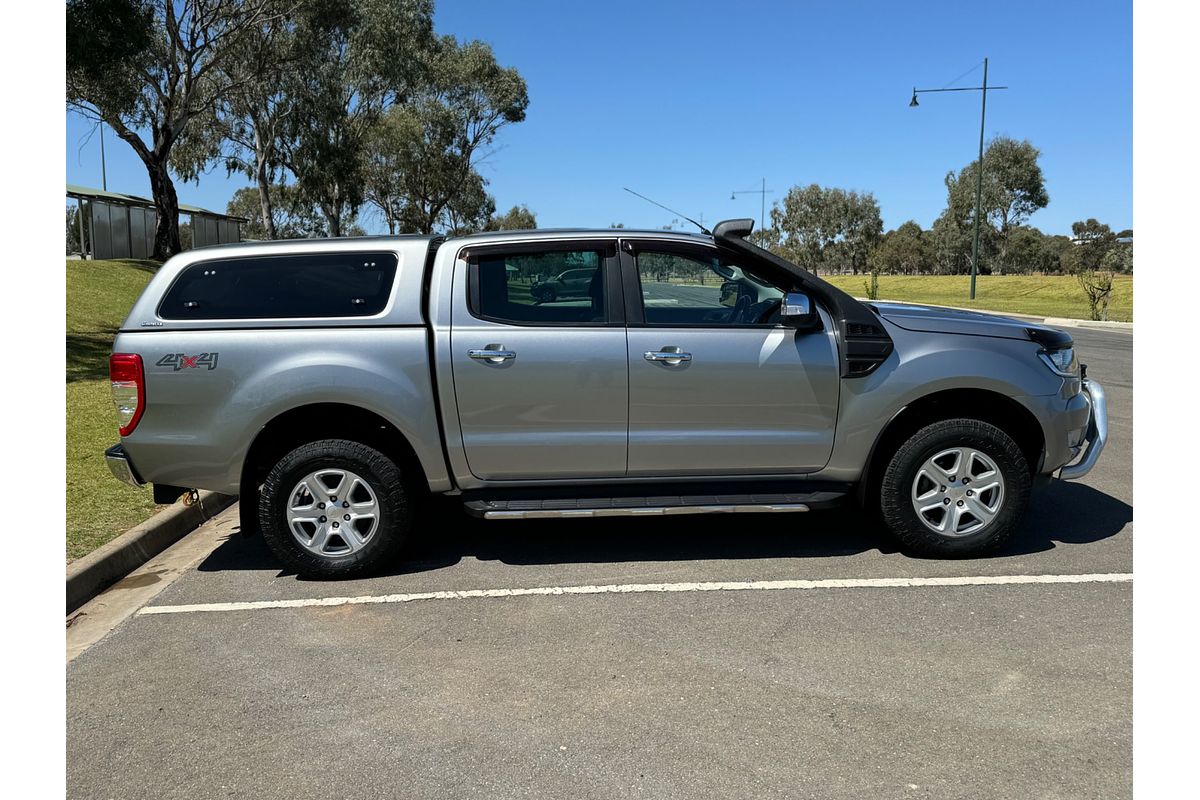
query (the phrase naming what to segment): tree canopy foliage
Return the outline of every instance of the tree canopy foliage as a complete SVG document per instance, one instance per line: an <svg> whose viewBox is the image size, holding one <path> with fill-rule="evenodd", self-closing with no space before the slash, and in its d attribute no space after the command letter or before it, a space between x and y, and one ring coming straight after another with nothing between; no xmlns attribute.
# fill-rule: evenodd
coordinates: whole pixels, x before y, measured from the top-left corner
<svg viewBox="0 0 1200 800"><path fill-rule="evenodd" d="M283 184L274 184L270 187L273 200L271 223L269 227L257 215L261 208L258 186L244 187L236 191L227 205L226 213L250 220L242 226L243 239L255 240L310 238L322 238L330 236L326 218L316 208L301 201L294 186ZM365 236L365 231L354 217L342 221L342 236Z"/></svg>
<svg viewBox="0 0 1200 800"><path fill-rule="evenodd" d="M771 212L773 231L764 232L763 241L810 271L848 268L856 273L866 268L869 253L881 238L883 225L879 206L873 194L838 188L822 187L815 183L804 187L794 187L785 195L782 204L776 203Z"/></svg>
<svg viewBox="0 0 1200 800"><path fill-rule="evenodd" d="M178 202L170 170L185 179L193 177L204 167L203 147L191 150L182 146L189 136L200 137L209 126L197 125L197 120L211 116L230 91L247 79L244 69L234 57L249 32L279 16L276 6L269 0L67 0L66 98L68 105L94 121L107 123L135 152L147 170L158 217L153 256L161 259L179 251Z"/></svg>
<svg viewBox="0 0 1200 800"><path fill-rule="evenodd" d="M537 229L536 215L526 206L522 205L513 207L503 215L494 215L483 228L488 231L527 230Z"/></svg>
<svg viewBox="0 0 1200 800"><path fill-rule="evenodd" d="M966 274L971 268L977 161L973 161L961 170L946 175L947 205L927 231L912 219L883 234L879 206L871 192L858 192L812 184L792 187L771 210L771 226L758 237L763 246L810 270L907 274ZM1027 224L1031 216L1050 202L1039 160L1040 152L1029 142L998 136L987 145L984 158L979 264L981 273L1055 273L1132 272L1132 229L1116 232L1094 219L1081 220L1072 226L1072 236L1049 235Z"/></svg>
<svg viewBox="0 0 1200 800"><path fill-rule="evenodd" d="M1042 171L1037 160L1041 153L1031 143L1001 136L990 140L984 153L980 250L987 255L994 271L1011 270L1009 248L1011 234L1038 210L1047 206L1049 199ZM958 172L950 171L945 178L947 192L946 222L960 235L973 228L979 163L976 159Z"/></svg>
<svg viewBox="0 0 1200 800"><path fill-rule="evenodd" d="M914 220L909 220L883 236L879 244L871 253L868 260L870 271L874 273L917 274L928 271L933 261L933 246L929 235Z"/></svg>
<svg viewBox="0 0 1200 800"><path fill-rule="evenodd" d="M498 64L488 44L435 34L431 0L68 0L67 104L95 121L106 123L137 152L147 168L159 219L154 257L163 258L181 249L175 179L194 179L215 163L251 179L258 206L250 208L251 193L242 192L230 203L256 222L249 230L263 238L349 233L364 206L380 214L391 232L462 232L481 229L491 222L496 206L477 167L491 152L500 129L523 119L529 101L525 81L515 69Z"/></svg>
<svg viewBox="0 0 1200 800"><path fill-rule="evenodd" d="M375 131L367 173L368 199L381 212L390 229L429 233L439 230L457 232L481 229L495 210L494 201L486 194L486 183L476 168L502 127L523 120L529 102L526 85L516 70L499 66L489 46L481 42L459 43L450 35L438 39L430 65L429 78L407 103L391 108Z"/></svg>

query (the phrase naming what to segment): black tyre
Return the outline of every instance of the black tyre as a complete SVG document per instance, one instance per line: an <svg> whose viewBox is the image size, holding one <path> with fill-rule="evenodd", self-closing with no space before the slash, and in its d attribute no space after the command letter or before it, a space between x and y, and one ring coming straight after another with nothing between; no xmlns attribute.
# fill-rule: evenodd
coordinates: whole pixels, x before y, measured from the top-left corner
<svg viewBox="0 0 1200 800"><path fill-rule="evenodd" d="M547 303L555 301L557 296L556 291L553 287L545 286L540 288L536 299L540 303Z"/></svg>
<svg viewBox="0 0 1200 800"><path fill-rule="evenodd" d="M396 560L411 528L411 506L400 470L390 458L369 446L349 440L331 439L310 442L289 452L268 473L259 498L259 524L267 544L280 559L300 576L314 578L337 578L362 577Z"/></svg>
<svg viewBox="0 0 1200 800"><path fill-rule="evenodd" d="M880 509L885 523L904 548L916 554L939 557L963 557L979 555L996 549L1008 539L1027 507L1031 482L1028 464L1018 444L1000 428L982 421L963 418L937 422L920 429L897 449L886 468L881 485Z"/></svg>

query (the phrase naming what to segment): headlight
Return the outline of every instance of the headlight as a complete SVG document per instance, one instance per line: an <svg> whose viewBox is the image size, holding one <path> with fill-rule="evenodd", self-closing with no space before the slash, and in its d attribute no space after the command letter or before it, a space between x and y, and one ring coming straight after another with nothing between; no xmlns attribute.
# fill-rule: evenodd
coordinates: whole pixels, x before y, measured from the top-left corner
<svg viewBox="0 0 1200 800"><path fill-rule="evenodd" d="M1039 352L1039 357L1056 373L1063 376L1071 377L1076 375L1078 371L1078 365L1073 347Z"/></svg>

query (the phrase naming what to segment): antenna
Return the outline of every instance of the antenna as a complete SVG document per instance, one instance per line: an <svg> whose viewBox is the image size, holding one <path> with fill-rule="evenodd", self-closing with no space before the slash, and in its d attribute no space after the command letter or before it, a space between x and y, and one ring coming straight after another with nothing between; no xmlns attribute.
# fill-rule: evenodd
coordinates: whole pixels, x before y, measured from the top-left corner
<svg viewBox="0 0 1200 800"><path fill-rule="evenodd" d="M687 216L649 198L624 186L624 190L654 205L670 212L697 226L704 234L711 235L712 232L699 223Z"/></svg>

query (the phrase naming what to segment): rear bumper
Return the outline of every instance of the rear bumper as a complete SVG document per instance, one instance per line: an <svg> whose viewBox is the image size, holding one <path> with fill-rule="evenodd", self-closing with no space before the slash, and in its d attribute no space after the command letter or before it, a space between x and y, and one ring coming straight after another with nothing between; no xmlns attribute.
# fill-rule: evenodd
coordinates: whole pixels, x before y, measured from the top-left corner
<svg viewBox="0 0 1200 800"><path fill-rule="evenodd" d="M1097 462L1106 444L1108 436L1108 427L1106 397L1101 385L1085 378L1082 382L1082 393L1087 396L1090 406L1090 414L1084 439L1085 443L1083 453L1077 461L1062 467L1060 477L1067 480L1078 479L1088 474Z"/></svg>
<svg viewBox="0 0 1200 800"><path fill-rule="evenodd" d="M105 460L114 477L123 482L135 487L145 486L145 481L141 479L121 444L111 446L105 452Z"/></svg>

